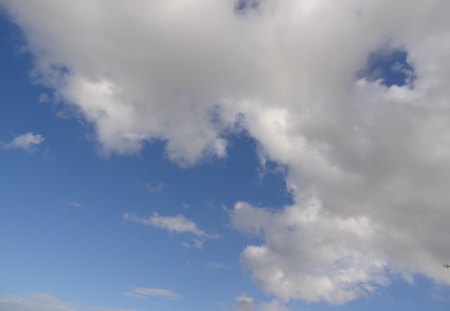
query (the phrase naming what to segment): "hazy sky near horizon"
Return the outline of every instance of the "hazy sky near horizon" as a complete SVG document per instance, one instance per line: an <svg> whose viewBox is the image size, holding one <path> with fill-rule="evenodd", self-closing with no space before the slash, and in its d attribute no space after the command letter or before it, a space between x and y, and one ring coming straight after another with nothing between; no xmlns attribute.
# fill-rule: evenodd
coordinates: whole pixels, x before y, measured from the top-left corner
<svg viewBox="0 0 450 311"><path fill-rule="evenodd" d="M450 261L450 205L450 60L450 1L324 0L200 0L62 1L0 0L0 311L161 310L274 311L319 310L447 310L450 305L450 271L441 266Z"/></svg>

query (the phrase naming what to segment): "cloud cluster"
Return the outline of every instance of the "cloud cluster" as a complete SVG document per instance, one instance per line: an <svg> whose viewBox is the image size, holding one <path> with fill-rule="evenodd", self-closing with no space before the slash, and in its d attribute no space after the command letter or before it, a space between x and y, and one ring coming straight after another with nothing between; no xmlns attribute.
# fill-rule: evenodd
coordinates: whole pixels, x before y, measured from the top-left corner
<svg viewBox="0 0 450 311"><path fill-rule="evenodd" d="M249 245L242 255L255 280L269 293L283 300L298 299L342 303L366 294L387 283L392 273L408 278L418 273L450 285L450 274L441 274L441 264L450 258L448 220L450 216L448 182L450 178L450 99L448 50L450 45L450 2L446 0L372 0L314 1L310 0L260 1L205 0L129 1L87 0L70 3L50 0L0 0L16 23L24 30L29 50L35 57L34 78L54 90L53 96L71 107L94 126L98 142L104 153L136 153L147 143L156 139L165 141L168 156L182 165L190 165L205 156L226 157L226 132L237 128L245 130L258 142L261 156L287 166L286 183L295 200L295 204L274 210L258 208L244 203L237 204L232 216L234 224L241 230L260 236L262 245ZM367 77L358 76L372 53L384 48L405 50L416 79L412 85L388 87ZM178 219L170 224L161 217L153 221L157 226L203 236L203 231Z"/></svg>
<svg viewBox="0 0 450 311"><path fill-rule="evenodd" d="M4 143L0 142L0 149L9 150L22 150L27 152L31 152L35 151L37 146L43 143L45 139L42 135L38 134L34 134L31 132L27 132L29 133L22 134L15 137L12 141L8 143Z"/></svg>

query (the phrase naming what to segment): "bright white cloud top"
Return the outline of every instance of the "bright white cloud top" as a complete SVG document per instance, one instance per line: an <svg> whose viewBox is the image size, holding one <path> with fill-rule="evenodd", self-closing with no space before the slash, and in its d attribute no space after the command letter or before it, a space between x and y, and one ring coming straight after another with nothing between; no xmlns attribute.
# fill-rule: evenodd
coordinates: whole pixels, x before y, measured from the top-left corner
<svg viewBox="0 0 450 311"><path fill-rule="evenodd" d="M230 0L104 1L0 0L25 33L29 50L36 58L34 78L54 90L53 97L65 103L94 126L98 143L104 153L132 154L140 151L144 144L157 140L165 140L168 157L182 165L190 165L206 156L226 157L228 131L245 130L258 142L261 156L287 166L286 184L296 202L279 210L263 209L239 201L232 213L232 222L239 230L252 233L261 238L262 244L247 246L241 255L255 281L269 294L284 301L295 299L343 303L372 292L396 275L409 279L417 273L450 285L450 273L443 274L440 265L450 259L448 220L450 216L448 182L450 178L450 99L448 54L450 43L450 2L446 0L415 1L359 0L326 1L318 0L253 1L254 5L239 5ZM387 86L380 81L360 76L370 55L379 50L404 50L417 78L404 85ZM144 222L173 231L205 236L204 232L184 218L154 216ZM130 213L125 219L145 223ZM241 310L252 310L249 304Z"/></svg>

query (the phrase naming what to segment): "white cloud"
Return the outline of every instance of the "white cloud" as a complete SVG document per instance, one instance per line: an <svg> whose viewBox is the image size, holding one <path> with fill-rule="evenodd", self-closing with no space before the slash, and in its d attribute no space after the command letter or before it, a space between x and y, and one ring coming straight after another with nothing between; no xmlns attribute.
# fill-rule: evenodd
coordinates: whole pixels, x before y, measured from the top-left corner
<svg viewBox="0 0 450 311"><path fill-rule="evenodd" d="M320 201L310 201L307 206L291 206L279 212L264 210L256 208L244 203L237 203L231 219L236 227L243 230L250 230L264 239L265 244L257 246L248 246L242 254L244 262L253 272L253 277L267 292L272 293L286 301L297 298L312 301L324 300L336 304L345 302L373 291L375 286L387 284L386 269L388 264L377 250L371 248L379 233L366 217L354 218L339 218L330 216L323 210Z"/></svg>
<svg viewBox="0 0 450 311"><path fill-rule="evenodd" d="M315 1L305 0L261 1L257 7L236 14L233 1L186 0L113 2L105 0L87 0L70 3L50 0L0 0L3 5L25 32L29 49L36 58L35 78L54 90L52 97L61 99L94 126L98 142L104 153L137 153L144 145L157 139L165 141L168 156L182 165L192 164L205 156L226 157L226 143L222 134L228 130L243 129L257 141L263 156L287 167L286 185L293 194L295 203L274 211L238 204L233 217L235 225L260 237L262 245L249 245L242 255L255 280L270 294L284 300L295 299L341 303L371 292L388 281L392 273L408 278L419 273L443 284L450 284L450 274L442 273L441 264L450 258L450 250L447 246L450 229L447 222L450 216L448 182L450 178L450 90L447 86L450 76L448 53L450 42L450 2L446 0L371 0ZM369 79L356 80L370 53L386 45L405 50L415 71L414 87L385 86ZM159 218L157 227L203 236L203 231L178 219L174 222ZM152 220L129 215L130 220L152 225Z"/></svg>
<svg viewBox="0 0 450 311"><path fill-rule="evenodd" d="M0 297L0 310L5 311L40 311L44 310L49 311L83 311L89 310L96 311L94 310L111 311L134 311L131 309L121 309L98 307L82 307L78 306L73 303L61 300L58 298L51 295L42 293L43 294L35 294L28 297L10 296Z"/></svg>
<svg viewBox="0 0 450 311"><path fill-rule="evenodd" d="M206 239L215 239L219 236L212 234L210 234L201 229L196 223L191 220L180 214L173 216L161 216L155 213L150 217L139 217L131 213L124 213L123 218L124 220L146 225L167 230L172 233L190 234L195 236L197 238L193 238L191 242L183 242L182 245L187 248L193 248L202 249L204 243Z"/></svg>
<svg viewBox="0 0 450 311"><path fill-rule="evenodd" d="M198 236L202 237L207 234L202 230L191 220L180 214L173 216L161 216L155 213L150 219L151 225L157 227L167 230L171 232L184 233L189 233Z"/></svg>
<svg viewBox="0 0 450 311"><path fill-rule="evenodd" d="M133 287L128 291L124 293L124 295L135 298L144 299L146 299L152 297L173 298L179 298L181 297L177 294L171 291L166 289L156 288Z"/></svg>
<svg viewBox="0 0 450 311"><path fill-rule="evenodd" d="M186 233L194 235L203 238L212 238L213 236L206 233L206 232L199 228L197 224L191 220L180 214L173 216L161 216L155 213L150 217L147 218L143 217L139 217L133 214L129 213L124 213L123 218L124 220L164 229L168 230L169 232L182 233Z"/></svg>
<svg viewBox="0 0 450 311"><path fill-rule="evenodd" d="M7 143L1 143L0 141L0 147L1 147L6 150L21 150L29 152L33 152L36 148L39 145L44 142L45 138L42 135L38 134L34 134L31 132L27 132L29 133L22 134L15 137L11 142Z"/></svg>

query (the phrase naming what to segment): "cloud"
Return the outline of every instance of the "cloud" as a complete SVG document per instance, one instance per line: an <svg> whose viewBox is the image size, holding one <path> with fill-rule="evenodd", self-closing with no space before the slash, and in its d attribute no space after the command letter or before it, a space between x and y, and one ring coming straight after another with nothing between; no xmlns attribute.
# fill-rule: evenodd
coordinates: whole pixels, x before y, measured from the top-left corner
<svg viewBox="0 0 450 311"><path fill-rule="evenodd" d="M378 250L371 248L379 233L366 217L354 218L336 218L326 214L323 210L320 201L310 201L307 206L291 206L281 211L276 212L253 207L245 203L237 203L231 218L236 228L261 236L265 241L264 245L254 245L246 247L242 255L243 261L253 272L253 277L267 292L272 293L285 301L296 298L311 301L318 301L323 300L336 304L343 303L374 291L376 285L388 285L387 270L388 264Z"/></svg>
<svg viewBox="0 0 450 311"><path fill-rule="evenodd" d="M154 185L150 184L146 184L146 190L150 192L160 192L164 189L165 185L166 184L162 182L158 182L158 183Z"/></svg>
<svg viewBox="0 0 450 311"><path fill-rule="evenodd" d="M68 206L75 208L79 208L84 207L82 206L84 205L79 202L74 200L66 199L68 198L63 198L63 202Z"/></svg>
<svg viewBox="0 0 450 311"><path fill-rule="evenodd" d="M28 297L10 296L0 297L0 309L3 311L40 311L44 310L59 311L83 311L89 310L94 311L98 310L109 311L135 311L131 309L121 309L98 307L82 307L78 306L73 303L61 300L58 298L48 294L42 293L40 294L35 294Z"/></svg>
<svg viewBox="0 0 450 311"><path fill-rule="evenodd" d="M46 294L36 294L26 298L14 296L0 297L0 309L6 311L38 311L43 310L66 311L76 311L77 309L70 303L60 300L53 296Z"/></svg>
<svg viewBox="0 0 450 311"><path fill-rule="evenodd" d="M124 293L125 296L142 299L146 299L152 297L173 298L180 298L180 296L171 291L166 289L156 288L151 288L133 287L128 291Z"/></svg>
<svg viewBox="0 0 450 311"><path fill-rule="evenodd" d="M169 232L182 233L186 233L194 235L203 238L211 238L212 236L208 234L204 231L198 227L198 225L191 220L180 214L173 216L161 216L156 213L154 213L150 218L140 217L130 213L124 213L123 218L124 220L164 229L168 230Z"/></svg>
<svg viewBox="0 0 450 311"><path fill-rule="evenodd" d="M226 263L214 262L208 262L207 265L208 268L213 269L218 269L222 270L224 269L228 269L230 268L229 265L225 264Z"/></svg>
<svg viewBox="0 0 450 311"><path fill-rule="evenodd" d="M42 135L38 134L34 134L31 132L27 132L29 133L22 134L15 137L11 142L7 143L1 143L0 141L0 147L5 150L21 150L29 152L31 152L35 151L36 147L42 143L43 143L45 139Z"/></svg>
<svg viewBox="0 0 450 311"><path fill-rule="evenodd" d="M67 204L68 205L75 208L79 208L83 206L81 203L74 201L68 201Z"/></svg>
<svg viewBox="0 0 450 311"><path fill-rule="evenodd" d="M129 213L123 213L123 220L129 221L167 230L171 233L177 233L194 235L197 238L193 238L191 242L183 242L182 245L187 248L193 248L202 249L205 239L215 239L219 236L212 234L210 234L199 228L197 224L191 220L180 214L173 216L161 216L155 213L150 217L139 217L133 214Z"/></svg>
<svg viewBox="0 0 450 311"><path fill-rule="evenodd" d="M273 301L269 303L261 303L256 305L253 301L253 298L248 296L239 296L236 298L237 306L234 311L288 311L284 305L277 301Z"/></svg>
<svg viewBox="0 0 450 311"><path fill-rule="evenodd" d="M205 241L203 238L194 238L190 243L188 242L183 242L181 245L184 247L189 248L193 248L202 249Z"/></svg>
<svg viewBox="0 0 450 311"><path fill-rule="evenodd" d="M236 311L256 311L253 304L253 298L246 296L240 296L236 298L237 305Z"/></svg>
<svg viewBox="0 0 450 311"><path fill-rule="evenodd" d="M367 0L320 1L302 0L233 2L228 0L146 1L111 2L106 0L87 0L70 3L58 1L0 0L11 17L24 31L28 48L35 58L34 79L53 90L52 98L57 98L93 125L98 143L104 153L133 154L155 140L165 141L168 157L181 165L191 165L205 157L226 157L227 133L243 130L256 140L261 155L286 167L286 184L295 202L275 210L238 202L232 216L235 226L260 238L259 244L246 246L242 258L256 282L269 294L283 300L298 299L343 303L374 291L396 275L409 279L418 273L443 284L450 284L450 274L442 273L441 264L450 259L448 220L450 216L448 182L450 178L450 87L450 63L448 59L450 2L446 0ZM371 55L383 49L404 51L414 79L412 85L387 85L357 74L364 70ZM181 218L156 216L155 225L168 230L202 236L205 232ZM152 218L144 219L128 214L128 220L152 225Z"/></svg>

